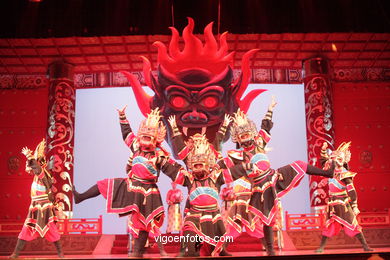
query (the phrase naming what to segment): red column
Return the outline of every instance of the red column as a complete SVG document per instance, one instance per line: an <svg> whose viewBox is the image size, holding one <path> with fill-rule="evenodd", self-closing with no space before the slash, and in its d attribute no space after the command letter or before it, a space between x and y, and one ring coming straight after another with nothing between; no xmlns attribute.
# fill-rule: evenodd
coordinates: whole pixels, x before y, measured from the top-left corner
<svg viewBox="0 0 390 260"><path fill-rule="evenodd" d="M303 60L303 74L305 94L305 102L307 133L308 157L309 163L318 167L322 167L318 161L320 157L320 153L323 142L328 142L328 147L333 150L334 138L333 111L331 87L328 62L324 58L318 57ZM310 176L310 193L311 207L312 211L316 211L320 210L326 206L328 198L328 190L327 179L319 176Z"/></svg>
<svg viewBox="0 0 390 260"><path fill-rule="evenodd" d="M75 96L73 65L60 61L58 62L50 63L48 71L50 83L49 90L48 121L47 144L47 158L49 162L48 166L55 180L53 187L59 207L67 217L72 217L72 195L71 190L73 175L73 158L74 136Z"/></svg>

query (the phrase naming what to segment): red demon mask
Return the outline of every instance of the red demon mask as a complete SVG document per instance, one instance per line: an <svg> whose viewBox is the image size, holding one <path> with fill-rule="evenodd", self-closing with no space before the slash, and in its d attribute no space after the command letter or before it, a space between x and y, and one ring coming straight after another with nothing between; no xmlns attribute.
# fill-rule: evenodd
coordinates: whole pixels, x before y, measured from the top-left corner
<svg viewBox="0 0 390 260"><path fill-rule="evenodd" d="M212 23L206 26L204 32L205 44L193 34L194 21L188 17L188 24L183 31L184 49L179 50L179 32L171 26L172 36L168 50L164 43L158 41L154 43L158 50L158 76L154 77L151 72L151 66L149 60L143 56L144 65L143 70L146 84L154 90L155 96L147 95L136 77L128 72L122 72L128 79L134 92L139 108L145 116L152 108L159 107L165 119L171 115L175 115L179 129L186 136L191 136L197 133L204 133L219 151L221 145L214 142L215 136L226 114L231 114L239 108L243 111L247 111L252 101L264 90L260 89L253 90L244 97L242 97L249 83L251 75L249 65L250 59L258 49L250 50L243 56L241 66L242 74L234 82L232 69L234 52L228 53L227 33L223 33L219 38L219 46L212 32ZM167 136L169 144L171 136L169 132ZM226 134L224 142L229 138ZM175 155L179 151L173 151Z"/></svg>

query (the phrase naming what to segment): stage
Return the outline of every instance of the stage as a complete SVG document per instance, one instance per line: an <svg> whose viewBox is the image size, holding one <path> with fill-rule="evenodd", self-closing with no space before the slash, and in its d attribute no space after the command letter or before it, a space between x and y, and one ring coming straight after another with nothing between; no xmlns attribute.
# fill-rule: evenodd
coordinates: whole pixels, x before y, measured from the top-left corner
<svg viewBox="0 0 390 260"><path fill-rule="evenodd" d="M260 257L263 259L319 259L349 259L353 260L366 259L374 260L385 259L390 259L390 247L385 248L374 248L374 252L365 252L360 249L331 249L327 250L323 253L316 253L312 250L303 250L285 251L277 252L277 256L267 256L265 252L256 252L256 254L243 252L237 253L233 253L233 256L229 257L219 257L222 259L254 259ZM114 254L98 255L94 254L92 255L69 255L65 254L65 259L126 259L128 258L126 254ZM158 254L145 254L142 259L169 259L173 258L178 259L193 259L193 257L190 258L186 257L176 257L177 254L170 254L166 257L162 257ZM21 259L59 259L54 255L21 255ZM202 259L204 258L209 259L213 257L196 257L196 259ZM9 256L0 256L0 259L7 259ZM130 259L136 259L135 257Z"/></svg>
<svg viewBox="0 0 390 260"><path fill-rule="evenodd" d="M370 252L364 252L359 243L353 239L346 237L343 232L330 240L323 253L314 253L319 243L319 230L305 231L283 232L284 242L284 246L282 250L278 249L275 244L276 256L268 256L258 241L245 233L228 246L227 250L233 255L230 257L219 257L222 259L244 259L261 257L264 259L368 259L373 260L386 259L390 259L390 238L388 229L379 229L366 228L365 232L374 251ZM127 235L112 235L104 234L98 235L78 234L79 235L63 235L61 238L66 259L127 259ZM27 244L19 257L23 259L58 259L53 244L43 239L37 239ZM192 259L193 257L188 258L184 257L177 257L179 250L179 243L166 243L164 248L168 255L167 257L160 257L156 244L151 244L148 248L142 259L157 259L161 258L168 259ZM7 259L12 252L16 240L16 236L0 236L0 259ZM196 257L197 259L208 258L212 258L207 256Z"/></svg>

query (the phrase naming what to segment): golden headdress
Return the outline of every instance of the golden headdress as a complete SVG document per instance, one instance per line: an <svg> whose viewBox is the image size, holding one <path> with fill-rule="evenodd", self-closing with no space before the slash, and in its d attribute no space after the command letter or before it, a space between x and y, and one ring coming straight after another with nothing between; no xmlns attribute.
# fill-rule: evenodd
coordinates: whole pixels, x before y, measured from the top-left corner
<svg viewBox="0 0 390 260"><path fill-rule="evenodd" d="M146 119L142 121L139 127L138 134L139 135L146 135L154 137L156 139L157 143L161 143L164 141L166 133L166 129L161 120L160 120L162 116L160 114L159 108L156 108L153 110L148 114Z"/></svg>
<svg viewBox="0 0 390 260"><path fill-rule="evenodd" d="M189 170L193 170L195 165L198 164L203 164L205 170L208 170L210 166L214 165L216 161L216 158L213 150L209 142L204 134L203 135L199 134L195 134L195 135L190 137L191 140L192 138L193 143L193 147L189 154L188 155L188 159L187 163Z"/></svg>
<svg viewBox="0 0 390 260"><path fill-rule="evenodd" d="M330 157L336 158L336 161L340 164L348 163L350 161L351 157L350 147L351 145L351 141L349 142L342 142L337 149L338 150L333 151Z"/></svg>
<svg viewBox="0 0 390 260"><path fill-rule="evenodd" d="M337 149L337 151L345 152L350 150L349 149L351 145L351 141L349 142L342 142Z"/></svg>
<svg viewBox="0 0 390 260"><path fill-rule="evenodd" d="M34 154L34 158L38 161L43 159L44 160L45 160L45 156L46 142L44 138L37 146L35 149Z"/></svg>
<svg viewBox="0 0 390 260"><path fill-rule="evenodd" d="M239 139L239 135L243 133L248 133L246 132L252 133L253 137L257 135L257 130L256 126L252 120L248 119L247 115L241 110L239 108L237 112L233 114L233 123L231 127L231 136L232 142L237 143Z"/></svg>

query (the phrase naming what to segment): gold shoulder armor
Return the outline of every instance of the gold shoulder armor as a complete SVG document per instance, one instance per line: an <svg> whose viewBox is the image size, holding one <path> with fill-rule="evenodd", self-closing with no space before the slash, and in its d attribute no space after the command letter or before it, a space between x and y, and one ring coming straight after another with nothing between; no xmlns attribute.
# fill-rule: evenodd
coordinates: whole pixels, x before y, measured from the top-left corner
<svg viewBox="0 0 390 260"><path fill-rule="evenodd" d="M229 150L228 152L228 156L237 160L243 160L243 152L241 151L233 150Z"/></svg>
<svg viewBox="0 0 390 260"><path fill-rule="evenodd" d="M356 172L348 171L344 171L346 172L342 172L340 176L340 180L342 180L348 178L354 178L357 173Z"/></svg>

